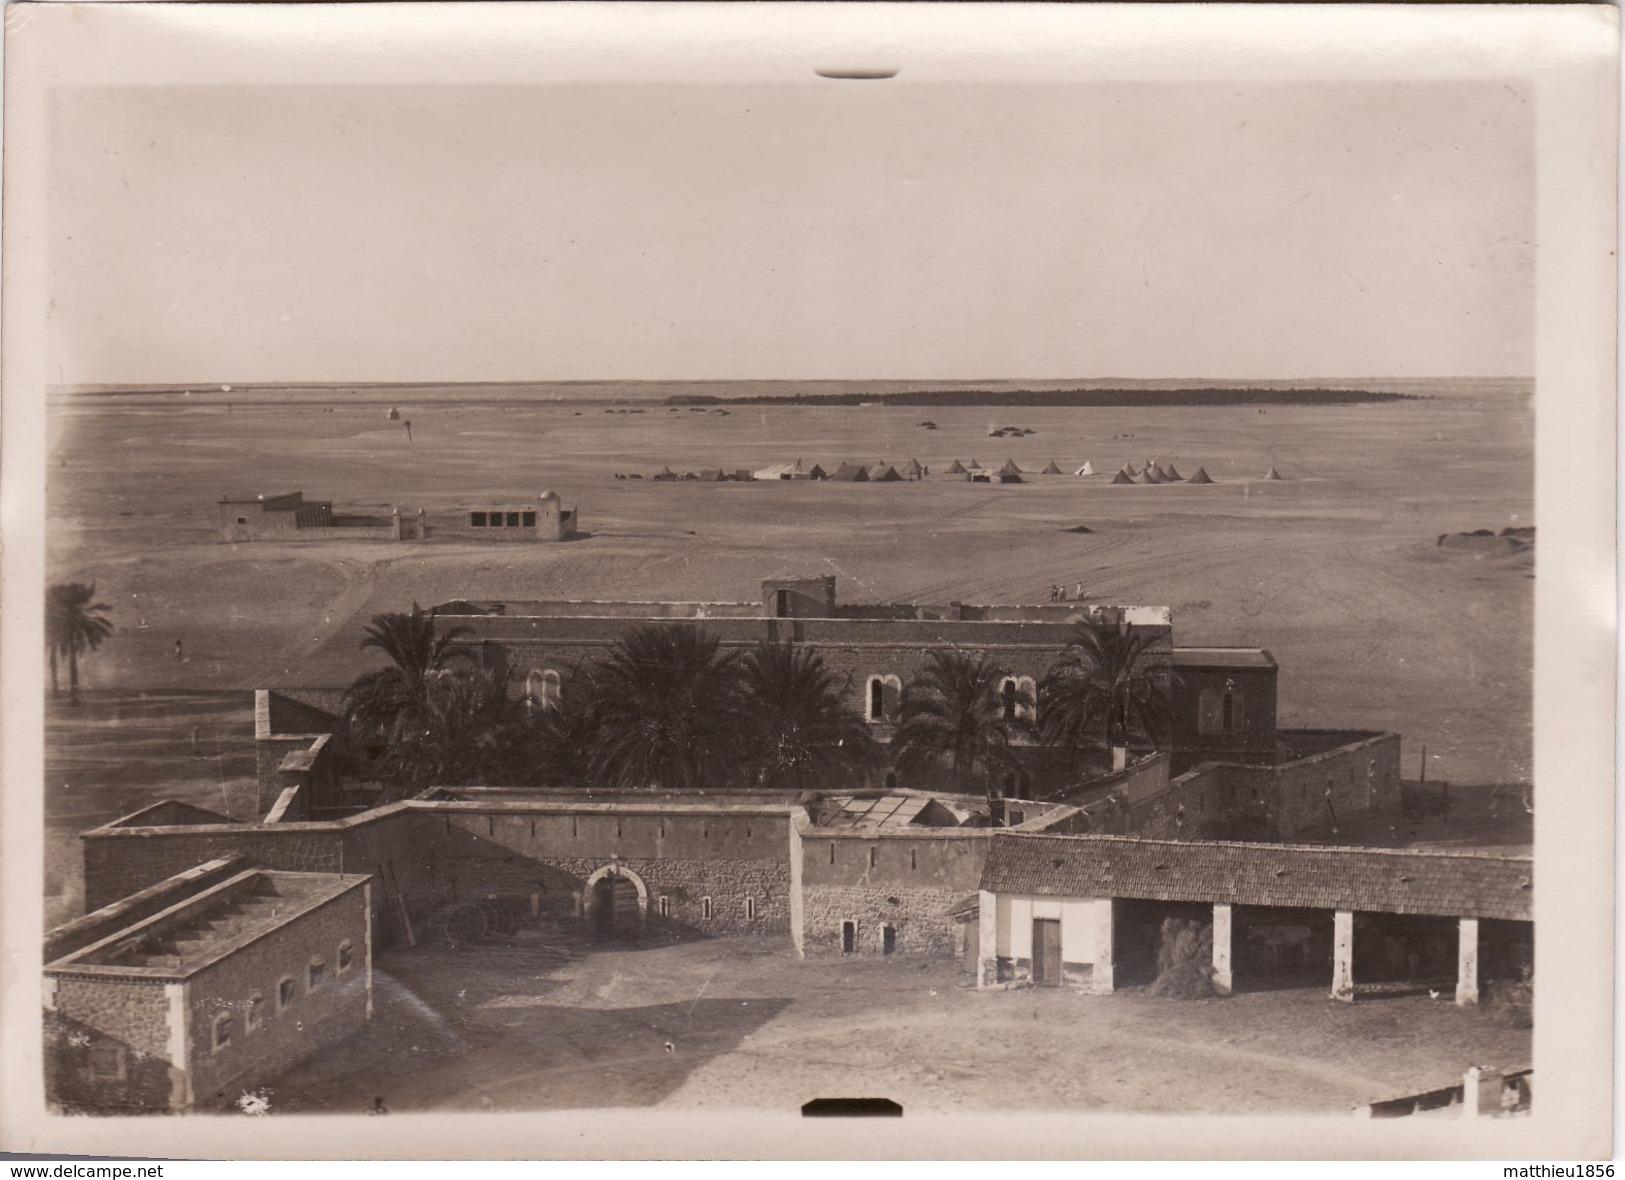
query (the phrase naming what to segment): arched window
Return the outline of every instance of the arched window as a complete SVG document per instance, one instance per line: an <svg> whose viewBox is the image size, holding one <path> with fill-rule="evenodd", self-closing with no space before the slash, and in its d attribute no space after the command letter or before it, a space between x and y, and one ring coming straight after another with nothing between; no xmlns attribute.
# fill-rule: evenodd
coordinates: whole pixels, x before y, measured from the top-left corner
<svg viewBox="0 0 1625 1180"><path fill-rule="evenodd" d="M866 719L872 722L894 721L897 717L902 687L901 679L894 675L875 674L869 678L865 695Z"/></svg>
<svg viewBox="0 0 1625 1180"><path fill-rule="evenodd" d="M247 1031L254 1031L263 1026L265 1007L265 999L263 995L257 993L250 996L247 1005L245 1022Z"/></svg>
<svg viewBox="0 0 1625 1180"><path fill-rule="evenodd" d="M1243 695L1228 689L1222 698L1222 728L1224 733L1236 733L1242 731L1244 727Z"/></svg>
<svg viewBox="0 0 1625 1180"><path fill-rule="evenodd" d="M1201 691L1198 701L1198 732L1203 735L1222 733L1220 702L1219 694L1213 688L1206 688Z"/></svg>
<svg viewBox="0 0 1625 1180"><path fill-rule="evenodd" d="M1029 723L1036 723L1037 717L1037 686L1035 680L1030 677L1019 677L1016 682L1020 698L1017 709L1018 718Z"/></svg>
<svg viewBox="0 0 1625 1180"><path fill-rule="evenodd" d="M550 669L546 670L534 669L527 674L524 694L526 701L534 707L548 709L556 709L561 699L562 691L562 681L559 672Z"/></svg>
<svg viewBox="0 0 1625 1180"><path fill-rule="evenodd" d="M1018 719L1019 689L1017 682L1014 678L1007 677L1001 682L1000 691L1003 720L1007 722L1013 722Z"/></svg>
<svg viewBox="0 0 1625 1180"><path fill-rule="evenodd" d="M226 1047L231 1043L234 1026L234 1017L228 1012L222 1012L215 1016L212 1026L212 1051L218 1051Z"/></svg>

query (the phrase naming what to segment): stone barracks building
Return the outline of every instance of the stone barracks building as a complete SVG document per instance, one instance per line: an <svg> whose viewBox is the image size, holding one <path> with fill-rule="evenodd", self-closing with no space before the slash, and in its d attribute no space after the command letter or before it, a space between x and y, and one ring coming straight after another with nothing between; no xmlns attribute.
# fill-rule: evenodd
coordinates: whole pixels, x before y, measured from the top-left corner
<svg viewBox="0 0 1625 1180"><path fill-rule="evenodd" d="M502 663L521 672L523 693L542 703L556 702L573 665L604 658L623 635L637 626L685 620L702 626L728 649L745 650L761 642L787 642L817 650L828 668L845 677L846 700L873 726L880 741L888 741L897 720L903 687L923 669L931 652L971 652L993 660L1009 672L1005 682L1011 720L1036 720L1035 711L1017 701L1034 699L1038 683L1071 640L1079 622L1126 623L1150 632L1154 652L1173 671L1173 745L1176 771L1209 759L1275 762L1277 664L1267 651L1255 648L1174 648L1170 610L1159 607L1088 605L1075 602L1022 605L843 603L837 600L835 576L765 579L756 602L455 601L435 607L436 615L472 632L456 641L478 649L489 666ZM1027 742L1023 760L1039 774L1054 773L1041 748Z"/></svg>
<svg viewBox="0 0 1625 1180"><path fill-rule="evenodd" d="M884 737L895 716L896 694L933 650L978 650L1002 662L1014 683L1041 677L1083 617L1153 626L1177 678L1173 751L1136 751L1118 770L1074 777L1045 799L958 795L891 784L794 796L765 792L542 791L448 785L420 798L362 810L337 806L351 757L337 747L341 690L260 690L254 699L259 805L249 823L178 802L163 802L82 834L86 915L46 936L48 1095L64 1108L156 1111L228 1103L301 1056L348 1036L370 1016L372 950L497 911L607 939L750 935L783 938L798 956L951 956L979 987L1074 986L1097 992L1151 980L1165 920L1192 922L1212 939L1211 981L1222 990L1312 984L1343 1000L1404 987L1450 988L1459 1003L1476 1003L1485 979L1518 979L1532 961L1532 863L1527 857L1336 847L1350 821L1401 814L1398 734L1276 728L1276 663L1261 649L1175 649L1167 610L1077 606L839 606L831 578L766 581L759 604L466 603L440 612L477 629L466 641L520 669L544 705L574 661L604 652L627 627L656 620L700 620L732 647L777 639L816 646Z"/></svg>
<svg viewBox="0 0 1625 1180"><path fill-rule="evenodd" d="M48 1096L63 1108L124 1112L185 1110L199 1104L220 1105L274 1078L281 1070L358 1030L372 1015L372 908L369 878L360 874L296 872L255 866L242 857L214 858L158 880L52 932L47 941L44 992Z"/></svg>

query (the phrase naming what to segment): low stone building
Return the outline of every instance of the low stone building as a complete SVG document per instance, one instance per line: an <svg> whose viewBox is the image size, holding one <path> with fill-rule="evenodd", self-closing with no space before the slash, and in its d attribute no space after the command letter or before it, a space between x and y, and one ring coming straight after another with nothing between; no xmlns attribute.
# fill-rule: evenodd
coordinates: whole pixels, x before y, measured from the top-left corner
<svg viewBox="0 0 1625 1180"><path fill-rule="evenodd" d="M1458 1004L1477 1004L1484 978L1519 979L1532 964L1533 930L1532 858L1401 849L1154 840L1132 837L997 833L990 842L979 890L980 986L1072 984L1097 993L1154 979L1160 927L1168 918L1196 924L1211 932L1211 983L1217 994L1283 977L1301 983L1323 980L1336 1000L1353 1000L1362 988L1381 993L1400 985L1451 989Z"/></svg>
<svg viewBox="0 0 1625 1180"><path fill-rule="evenodd" d="M372 942L370 887L367 876L269 870L228 859L206 862L117 901L48 935L44 986L47 1098L58 1108L119 1113L160 1112L229 1104L295 1062L356 1032L372 1015Z"/></svg>
<svg viewBox="0 0 1625 1180"><path fill-rule="evenodd" d="M230 541L284 538L297 531L333 527L332 501L306 501L301 491L277 494L241 494L223 496L217 505L218 525L223 539Z"/></svg>

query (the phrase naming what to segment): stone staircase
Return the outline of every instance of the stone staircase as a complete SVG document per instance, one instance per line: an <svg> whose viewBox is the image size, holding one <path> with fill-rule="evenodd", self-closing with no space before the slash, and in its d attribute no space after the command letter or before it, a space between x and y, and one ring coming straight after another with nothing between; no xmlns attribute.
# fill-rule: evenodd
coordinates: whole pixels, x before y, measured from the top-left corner
<svg viewBox="0 0 1625 1180"><path fill-rule="evenodd" d="M183 968L225 943L235 941L273 927L291 907L288 900L262 886L256 891L243 893L223 905L200 914L164 935L155 937L149 949L130 958L129 963L134 966L175 969Z"/></svg>

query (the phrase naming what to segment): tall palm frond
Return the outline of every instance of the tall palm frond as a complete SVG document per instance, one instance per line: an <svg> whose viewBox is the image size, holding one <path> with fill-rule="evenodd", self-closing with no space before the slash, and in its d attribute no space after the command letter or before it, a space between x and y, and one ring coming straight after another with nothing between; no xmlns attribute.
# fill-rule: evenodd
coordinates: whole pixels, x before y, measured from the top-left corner
<svg viewBox="0 0 1625 1180"><path fill-rule="evenodd" d="M523 773L523 707L509 695L507 668L493 670L467 669L448 670L427 680L421 710L400 727L381 761L380 770L393 789L385 798L396 797L430 785L503 785L513 783Z"/></svg>
<svg viewBox="0 0 1625 1180"><path fill-rule="evenodd" d="M1166 739L1171 713L1172 674L1166 650L1156 647L1157 631L1124 623L1081 622L1065 652L1050 669L1039 686L1040 734L1049 743L1081 748L1097 745L1120 748L1141 741L1157 749Z"/></svg>
<svg viewBox="0 0 1625 1180"><path fill-rule="evenodd" d="M387 743L420 720L428 706L429 686L460 660L472 664L472 656L453 642L473 630L464 624L439 631L433 612L424 612L415 603L410 613L395 612L375 616L359 646L381 651L390 661L387 666L362 674L345 693L345 716L352 730L366 740L381 740Z"/></svg>
<svg viewBox="0 0 1625 1180"><path fill-rule="evenodd" d="M720 650L719 639L699 627L682 624L654 624L633 629L620 639L596 671L601 726L591 754L593 777L607 784L628 787L691 788L727 782L741 746L741 710L737 658Z"/></svg>
<svg viewBox="0 0 1625 1180"><path fill-rule="evenodd" d="M741 684L747 710L743 728L743 780L755 786L792 789L854 785L873 762L878 749L867 723L848 707L840 691L841 678L828 670L819 654L787 643L763 643L747 654L741 665Z"/></svg>
<svg viewBox="0 0 1625 1180"><path fill-rule="evenodd" d="M563 787L589 787L597 785L594 773L593 752L603 728L600 691L591 665L577 665L563 676L557 701L545 707L533 702L527 705L529 715L526 727L526 755L529 778L544 785Z"/></svg>
<svg viewBox="0 0 1625 1180"><path fill-rule="evenodd" d="M47 591L45 628L47 648L49 654L53 696L59 695L58 674L58 658L65 658L68 662L70 686L70 704L78 705L78 658L83 653L96 650L112 632L113 624L104 614L112 609L107 604L95 602L95 584L69 582L52 584Z"/></svg>
<svg viewBox="0 0 1625 1180"><path fill-rule="evenodd" d="M904 770L920 770L946 763L965 788L977 769L988 770L1010 762L1008 752L1018 724L1006 718L1007 703L1001 687L1008 674L1004 669L982 657L964 653L932 651L925 668L904 688L900 704L899 722L894 739L897 761ZM1029 702L1024 693L1018 693L1014 701L1025 707Z"/></svg>

